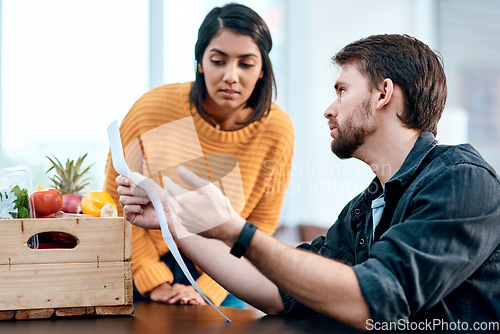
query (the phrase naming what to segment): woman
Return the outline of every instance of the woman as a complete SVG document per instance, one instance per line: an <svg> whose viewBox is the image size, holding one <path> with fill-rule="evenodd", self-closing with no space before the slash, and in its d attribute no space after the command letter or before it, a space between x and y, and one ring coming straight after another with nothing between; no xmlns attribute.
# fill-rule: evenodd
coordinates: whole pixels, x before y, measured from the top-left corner
<svg viewBox="0 0 500 334"><path fill-rule="evenodd" d="M120 129L124 147L146 132L165 124L191 116L204 155L222 155L234 157L237 161L243 186L244 203L238 213L252 222L268 234L272 234L277 228L282 201L289 178L294 136L292 121L272 100L275 81L269 54L273 43L268 28L262 18L254 10L239 4L230 4L211 10L199 28L197 42L195 46L196 78L192 83L171 84L154 88L139 99L133 106L122 122ZM160 231L147 230L132 226L133 272L135 288L143 295L154 301L176 304L205 304L204 300L185 279L173 260L163 239ZM244 307L241 301L231 304L231 298L224 289L207 275L196 270L196 266L186 258L197 284L206 296L216 305L235 307ZM116 174L108 157L104 189L118 202Z"/></svg>

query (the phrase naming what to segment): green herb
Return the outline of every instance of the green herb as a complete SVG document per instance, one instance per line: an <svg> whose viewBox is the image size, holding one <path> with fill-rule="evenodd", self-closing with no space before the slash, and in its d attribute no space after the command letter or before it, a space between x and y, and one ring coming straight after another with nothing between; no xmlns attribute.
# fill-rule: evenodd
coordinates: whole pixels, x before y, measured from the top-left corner
<svg viewBox="0 0 500 334"><path fill-rule="evenodd" d="M29 201L28 191L26 189L22 189L18 186L16 184L16 186L12 188L11 192L17 197L15 201L14 202L15 206L18 210L18 212L17 213L13 213L13 218L29 218L30 216Z"/></svg>

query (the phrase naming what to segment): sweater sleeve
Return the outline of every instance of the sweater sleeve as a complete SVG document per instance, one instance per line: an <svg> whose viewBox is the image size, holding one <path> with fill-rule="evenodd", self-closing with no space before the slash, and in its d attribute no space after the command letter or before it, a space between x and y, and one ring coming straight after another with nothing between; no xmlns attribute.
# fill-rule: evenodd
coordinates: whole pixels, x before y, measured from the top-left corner
<svg viewBox="0 0 500 334"><path fill-rule="evenodd" d="M141 294L148 295L154 288L163 283L172 283L174 278L173 274L166 264L160 260L161 255L155 245L154 241L151 236L150 231L136 226L132 226L132 241L133 255L132 259L133 275L134 282L137 289Z"/></svg>
<svg viewBox="0 0 500 334"><path fill-rule="evenodd" d="M201 290L216 306L220 306L228 294L228 293L225 289L209 276L205 273L202 273L200 277L196 281L196 282Z"/></svg>

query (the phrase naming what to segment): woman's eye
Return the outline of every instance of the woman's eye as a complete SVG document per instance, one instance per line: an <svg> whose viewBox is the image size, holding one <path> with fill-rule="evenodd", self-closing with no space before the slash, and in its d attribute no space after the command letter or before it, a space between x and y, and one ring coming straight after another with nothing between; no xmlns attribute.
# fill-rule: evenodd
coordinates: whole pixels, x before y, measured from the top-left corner
<svg viewBox="0 0 500 334"><path fill-rule="evenodd" d="M211 62L216 65L222 65L223 63L223 61L222 60L212 59Z"/></svg>
<svg viewBox="0 0 500 334"><path fill-rule="evenodd" d="M245 68L250 68L255 66L255 65L247 63L241 63L241 66Z"/></svg>

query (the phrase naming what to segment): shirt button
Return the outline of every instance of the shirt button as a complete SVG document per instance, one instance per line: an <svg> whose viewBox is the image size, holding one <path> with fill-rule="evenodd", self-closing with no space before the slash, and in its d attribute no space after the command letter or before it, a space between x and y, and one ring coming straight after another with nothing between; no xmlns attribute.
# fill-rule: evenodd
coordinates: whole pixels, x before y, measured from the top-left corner
<svg viewBox="0 0 500 334"><path fill-rule="evenodd" d="M363 238L362 237L359 241L359 245L362 246L365 244L365 239Z"/></svg>
<svg viewBox="0 0 500 334"><path fill-rule="evenodd" d="M356 215L360 213L360 209L356 208L354 211L354 212Z"/></svg>

